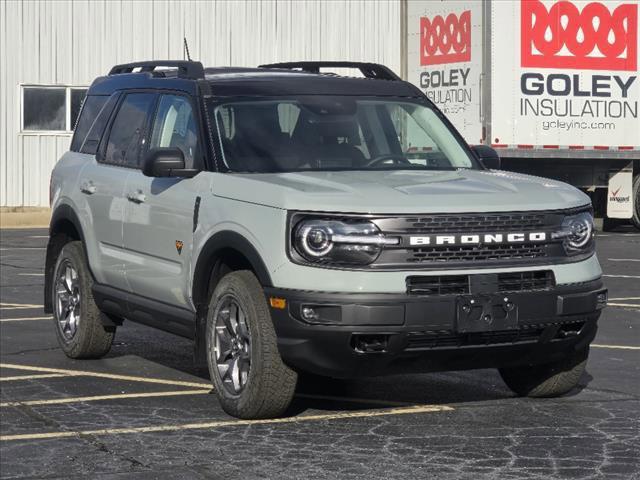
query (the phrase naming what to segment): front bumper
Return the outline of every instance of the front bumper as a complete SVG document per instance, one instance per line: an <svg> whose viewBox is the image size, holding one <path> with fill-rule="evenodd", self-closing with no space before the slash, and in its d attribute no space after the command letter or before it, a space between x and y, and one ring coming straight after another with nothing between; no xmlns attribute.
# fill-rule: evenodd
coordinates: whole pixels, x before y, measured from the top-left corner
<svg viewBox="0 0 640 480"><path fill-rule="evenodd" d="M286 363L297 369L323 375L344 378L385 374L500 367L551 362L589 345L595 336L600 312L606 302L607 291L600 280L577 284L557 286L543 290L510 292L477 291L467 295L433 295L326 293L270 288L265 289L267 300L274 297L286 299L286 309L270 308L281 355ZM304 319L303 310L312 307L315 318Z"/></svg>

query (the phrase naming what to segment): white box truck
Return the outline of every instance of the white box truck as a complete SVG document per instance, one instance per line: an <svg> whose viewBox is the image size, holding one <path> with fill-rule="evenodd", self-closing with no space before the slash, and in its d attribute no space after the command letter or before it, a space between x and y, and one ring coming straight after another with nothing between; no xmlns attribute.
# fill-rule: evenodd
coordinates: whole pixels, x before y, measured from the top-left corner
<svg viewBox="0 0 640 480"><path fill-rule="evenodd" d="M404 0L403 7L404 76L422 89L451 120L470 144L486 144L496 149L502 158L504 169L559 179L584 189L591 195L597 213L603 217L605 225L613 223L608 219L629 219L640 229L640 82L638 78L639 0Z"/></svg>

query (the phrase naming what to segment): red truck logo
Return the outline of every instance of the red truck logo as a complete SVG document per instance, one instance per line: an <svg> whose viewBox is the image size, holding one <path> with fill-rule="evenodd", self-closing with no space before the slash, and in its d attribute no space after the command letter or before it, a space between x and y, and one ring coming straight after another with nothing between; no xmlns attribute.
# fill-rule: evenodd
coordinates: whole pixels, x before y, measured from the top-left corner
<svg viewBox="0 0 640 480"><path fill-rule="evenodd" d="M611 12L604 2L592 2L584 5L581 11L569 0L557 0L549 9L539 0L521 0L521 67L528 67L578 69L593 70L612 70L635 71L637 67L638 4L621 4Z"/></svg>
<svg viewBox="0 0 640 480"><path fill-rule="evenodd" d="M453 13L449 14L446 19L439 15L432 18L420 17L420 65L432 65L470 61L471 57L471 11L465 11L459 16Z"/></svg>

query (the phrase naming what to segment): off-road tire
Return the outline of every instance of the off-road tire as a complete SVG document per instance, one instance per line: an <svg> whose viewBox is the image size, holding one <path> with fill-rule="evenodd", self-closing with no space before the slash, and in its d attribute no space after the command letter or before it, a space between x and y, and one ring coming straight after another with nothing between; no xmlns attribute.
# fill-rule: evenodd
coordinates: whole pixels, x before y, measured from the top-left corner
<svg viewBox="0 0 640 480"><path fill-rule="evenodd" d="M86 256L81 241L73 241L66 244L62 249L56 261L52 284L52 301L56 303L56 285L60 267L66 259L71 263L78 273L80 298L80 308L81 314L76 333L71 339L66 338L61 331L56 314L56 307L53 314L55 330L59 346L69 358L78 359L92 359L101 358L109 352L115 335L115 327L104 327L102 320L102 313L98 308L94 300L92 292L93 279L87 265Z"/></svg>
<svg viewBox="0 0 640 480"><path fill-rule="evenodd" d="M632 192L633 210L633 215L631 219L632 222L635 227L640 230L640 173L634 177L633 184Z"/></svg>
<svg viewBox="0 0 640 480"><path fill-rule="evenodd" d="M206 350L208 367L215 391L224 411L233 416L244 419L254 419L281 417L287 410L293 398L297 382L297 373L283 363L278 350L275 332L263 289L253 272L246 270L230 272L222 278L216 287L210 301L207 318L206 335ZM246 384L239 394L234 394L226 388L217 367L216 356L214 349L215 335L216 309L218 302L228 295L233 295L239 302L245 313L251 341L251 360Z"/></svg>
<svg viewBox="0 0 640 480"><path fill-rule="evenodd" d="M536 397L555 397L563 395L569 392L577 386L586 366L588 357L588 348L578 352L573 355L560 361L548 364L505 368L499 369L500 374L506 384L512 391L521 396Z"/></svg>

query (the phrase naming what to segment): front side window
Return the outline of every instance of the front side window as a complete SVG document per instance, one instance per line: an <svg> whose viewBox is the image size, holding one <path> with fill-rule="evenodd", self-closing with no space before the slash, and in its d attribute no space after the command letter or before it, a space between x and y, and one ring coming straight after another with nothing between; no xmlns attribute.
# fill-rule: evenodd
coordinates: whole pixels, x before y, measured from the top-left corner
<svg viewBox="0 0 640 480"><path fill-rule="evenodd" d="M196 158L198 145L198 132L192 107L189 101L186 97L175 95L163 95L160 100L155 120L149 148L168 147L176 147L181 149L184 155L186 168L193 168L194 162L194 158Z"/></svg>
<svg viewBox="0 0 640 480"><path fill-rule="evenodd" d="M427 105L417 101L355 97L300 96L295 98L238 100L211 105L225 165L230 171L264 173L298 171L360 170L381 169L426 170L448 170L460 168L480 168L468 149L454 134L438 113Z"/></svg>
<svg viewBox="0 0 640 480"><path fill-rule="evenodd" d="M103 162L110 164L138 168L140 152L146 138L147 126L155 103L156 95L151 93L133 93L127 94L122 102L111 127Z"/></svg>

